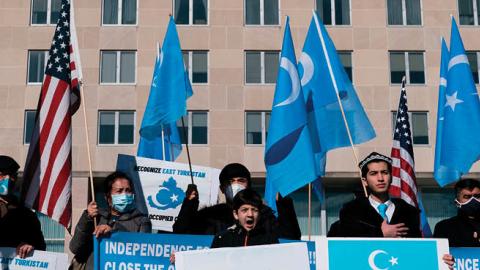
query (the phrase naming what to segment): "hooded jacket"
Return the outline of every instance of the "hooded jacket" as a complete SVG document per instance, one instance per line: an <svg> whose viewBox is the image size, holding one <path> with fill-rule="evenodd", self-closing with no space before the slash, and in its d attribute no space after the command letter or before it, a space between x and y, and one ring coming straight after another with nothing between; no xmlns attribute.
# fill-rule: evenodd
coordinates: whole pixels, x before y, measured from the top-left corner
<svg viewBox="0 0 480 270"><path fill-rule="evenodd" d="M70 249L75 256L75 259L80 263L87 263L86 269L93 269L93 242L94 222L92 218L88 215L87 210L85 210L79 220L75 229L74 235L70 243ZM103 209L99 209L98 221L98 225L106 224L112 227L112 232L120 231L121 232L134 232L151 233L151 223L147 216L136 209L131 212L125 213L117 217L112 215L107 211Z"/></svg>

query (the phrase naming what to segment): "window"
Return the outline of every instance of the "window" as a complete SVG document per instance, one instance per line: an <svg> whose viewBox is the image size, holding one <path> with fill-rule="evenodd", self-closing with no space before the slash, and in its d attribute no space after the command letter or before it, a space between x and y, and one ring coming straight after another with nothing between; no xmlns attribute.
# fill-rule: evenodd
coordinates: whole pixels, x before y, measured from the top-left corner
<svg viewBox="0 0 480 270"><path fill-rule="evenodd" d="M135 83L136 71L136 51L101 51L101 64L100 73L101 83L111 83L115 84L126 83Z"/></svg>
<svg viewBox="0 0 480 270"><path fill-rule="evenodd" d="M387 0L388 20L388 25L421 25L421 5L420 0Z"/></svg>
<svg viewBox="0 0 480 270"><path fill-rule="evenodd" d="M174 0L174 15L175 23L179 25L206 25L208 22L208 0Z"/></svg>
<svg viewBox="0 0 480 270"><path fill-rule="evenodd" d="M316 0L316 11L318 15L322 21L325 25L350 25L350 0Z"/></svg>
<svg viewBox="0 0 480 270"><path fill-rule="evenodd" d="M245 62L246 65L245 70L245 82L248 84L275 84L278 70L279 60L279 51L269 51L265 52L255 51L246 51L245 56L246 57Z"/></svg>
<svg viewBox="0 0 480 270"><path fill-rule="evenodd" d="M479 84L479 68L478 61L480 52L467 52L466 54L468 58L469 62L473 77L474 82L477 84Z"/></svg>
<svg viewBox="0 0 480 270"><path fill-rule="evenodd" d="M406 76L407 83L412 84L425 84L424 63L424 59L423 52L390 52L390 82L393 84L401 83L403 76Z"/></svg>
<svg viewBox="0 0 480 270"><path fill-rule="evenodd" d="M480 0L458 0L458 4L459 16L460 25L479 25L479 14L478 10L480 6Z"/></svg>
<svg viewBox="0 0 480 270"><path fill-rule="evenodd" d="M340 60L351 82L353 82L352 65L352 61L351 52L341 51L339 51L338 54L340 58Z"/></svg>
<svg viewBox="0 0 480 270"><path fill-rule="evenodd" d="M413 112L409 112L409 119L412 135L412 140L414 145L429 145L428 128L428 112L411 111ZM392 114L392 135L395 128L396 120L396 116L397 112L395 110Z"/></svg>
<svg viewBox="0 0 480 270"><path fill-rule="evenodd" d="M31 5L32 3L31 10L31 25L52 25L56 24L59 18L59 14L61 9L61 0L32 0Z"/></svg>
<svg viewBox="0 0 480 270"><path fill-rule="evenodd" d="M177 126L179 130L180 135L182 144L186 144L188 137L188 144L208 144L208 113L204 111L189 111L187 116L183 116L185 126L184 128L181 119L177 121ZM188 134L186 139L185 134Z"/></svg>
<svg viewBox="0 0 480 270"><path fill-rule="evenodd" d="M102 21L103 25L135 25L137 22L137 0L103 0Z"/></svg>
<svg viewBox="0 0 480 270"><path fill-rule="evenodd" d="M208 83L208 51L183 51L183 59L189 75L190 81L193 83Z"/></svg>
<svg viewBox="0 0 480 270"><path fill-rule="evenodd" d="M271 113L269 112L246 112L245 117L245 133L246 131L245 138L245 144L261 145L265 145L268 132L270 117Z"/></svg>
<svg viewBox="0 0 480 270"><path fill-rule="evenodd" d="M26 110L24 116L24 144L30 144L31 139L33 132L35 124L36 110Z"/></svg>
<svg viewBox="0 0 480 270"><path fill-rule="evenodd" d="M279 18L279 0L245 0L245 25L280 25Z"/></svg>
<svg viewBox="0 0 480 270"><path fill-rule="evenodd" d="M135 118L135 111L99 111L98 130L98 145L111 145L130 144L134 144Z"/></svg>
<svg viewBox="0 0 480 270"><path fill-rule="evenodd" d="M32 50L28 52L28 60L27 83L31 84L42 83L45 71L45 67L48 59L48 51Z"/></svg>

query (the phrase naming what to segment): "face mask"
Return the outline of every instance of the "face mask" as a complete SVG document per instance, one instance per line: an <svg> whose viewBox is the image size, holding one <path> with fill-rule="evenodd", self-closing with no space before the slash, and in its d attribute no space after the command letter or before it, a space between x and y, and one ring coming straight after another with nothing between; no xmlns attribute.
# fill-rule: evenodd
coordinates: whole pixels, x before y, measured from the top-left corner
<svg viewBox="0 0 480 270"><path fill-rule="evenodd" d="M134 201L134 194L121 193L123 194L118 194L112 195L112 207L116 210L121 213L125 213L130 211L134 209L135 206Z"/></svg>
<svg viewBox="0 0 480 270"><path fill-rule="evenodd" d="M467 216L480 217L480 199L478 199L474 197L472 197L467 201L463 203L460 203L456 200L455 200L460 210L461 211L467 215Z"/></svg>
<svg viewBox="0 0 480 270"><path fill-rule="evenodd" d="M225 195L227 200L230 201L232 201L234 196L240 191L245 189L245 185L244 187L243 185L234 183L234 184L229 185L226 189Z"/></svg>
<svg viewBox="0 0 480 270"><path fill-rule="evenodd" d="M0 181L0 195L8 195L10 179L7 177L6 177L1 180Z"/></svg>

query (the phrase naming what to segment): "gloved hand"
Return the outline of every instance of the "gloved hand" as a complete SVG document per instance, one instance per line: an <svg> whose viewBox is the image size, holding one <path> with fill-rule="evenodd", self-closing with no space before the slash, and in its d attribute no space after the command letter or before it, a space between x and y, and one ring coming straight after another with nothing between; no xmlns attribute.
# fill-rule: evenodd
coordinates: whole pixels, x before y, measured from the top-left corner
<svg viewBox="0 0 480 270"><path fill-rule="evenodd" d="M198 190L196 185L194 184L189 184L186 191L186 196L187 200L192 200L198 198Z"/></svg>

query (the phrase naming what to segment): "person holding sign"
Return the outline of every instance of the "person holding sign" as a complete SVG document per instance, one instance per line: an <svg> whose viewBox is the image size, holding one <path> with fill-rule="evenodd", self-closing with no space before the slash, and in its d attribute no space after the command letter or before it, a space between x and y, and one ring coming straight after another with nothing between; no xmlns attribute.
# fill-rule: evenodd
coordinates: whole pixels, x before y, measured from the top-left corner
<svg viewBox="0 0 480 270"><path fill-rule="evenodd" d="M451 218L440 221L435 227L434 234L434 238L448 238L450 247L480 247L480 181L473 179L464 179L457 182L455 186L456 197L455 202L458 208L458 214Z"/></svg>
<svg viewBox="0 0 480 270"><path fill-rule="evenodd" d="M131 179L125 174L121 172L115 172L107 176L105 183L106 200L109 208L108 210L100 209L94 201L90 202L87 208L83 213L76 227L74 235L70 243L70 249L75 256L74 258L76 262L86 265L86 269L93 269L93 234L96 238L107 236L111 233L116 231L151 233L151 223L148 217L136 209L135 196ZM94 224L94 218L98 223L97 227Z"/></svg>
<svg viewBox="0 0 480 270"><path fill-rule="evenodd" d="M198 192L195 185L191 185L187 188L186 195L177 219L173 226L173 232L180 234L207 234L214 235L223 231L234 224L235 220L232 214L233 210L232 206L234 196L240 191L251 187L251 176L249 170L241 164L237 163L232 163L225 166L220 173L220 189L226 198L226 203L222 203L209 207L198 210L199 205ZM290 239L300 239L301 234L293 204L292 199L278 196L277 200L278 218L275 217L272 210L267 206L262 206L260 216L267 221L264 223L267 228L277 234L278 237Z"/></svg>
<svg viewBox="0 0 480 270"><path fill-rule="evenodd" d="M366 187L370 194L368 197L359 197L345 204L340 212L340 219L330 230L327 236L334 237L391 237L395 238L402 237L421 237L419 214L419 210L398 198L390 198L388 192L391 182L392 160L388 157L378 153L373 152L359 163L362 175L362 182Z"/></svg>
<svg viewBox="0 0 480 270"><path fill-rule="evenodd" d="M0 155L0 160L0 247L11 247L16 248L17 256L24 258L34 250L46 250L46 245L42 232L40 223L35 213L27 208L20 202L17 194L15 188L19 166L17 162L12 157Z"/></svg>
<svg viewBox="0 0 480 270"><path fill-rule="evenodd" d="M263 221L260 216L263 207L267 207L263 203L261 197L254 190L247 188L237 193L233 199L233 215L235 220L235 224L224 231L216 235L212 243L211 248L250 246L257 245L274 244L279 242L277 237L271 232L267 231L265 227L258 223Z"/></svg>

